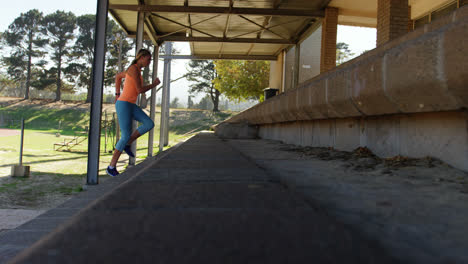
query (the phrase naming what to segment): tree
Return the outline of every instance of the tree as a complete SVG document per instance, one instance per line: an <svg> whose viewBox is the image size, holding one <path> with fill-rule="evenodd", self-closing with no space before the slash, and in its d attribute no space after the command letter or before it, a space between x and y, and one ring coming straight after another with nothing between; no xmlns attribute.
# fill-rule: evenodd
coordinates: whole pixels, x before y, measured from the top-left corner
<svg viewBox="0 0 468 264"><path fill-rule="evenodd" d="M351 57L355 55L353 54L349 48L349 45L345 43L341 42L340 42L336 44L336 64L339 65L347 61Z"/></svg>
<svg viewBox="0 0 468 264"><path fill-rule="evenodd" d="M77 20L78 33L76 39L71 55L74 59L74 62L70 63L64 70L65 75L70 82L75 82L81 87L86 87L87 94L86 101L87 103L91 102L92 76L92 66L94 58L95 32L95 15L88 14L77 17L76 22ZM118 26L114 21L108 20L106 36L106 43L108 48L106 54L107 59L104 83L105 85L109 85L113 83L116 72L122 67L119 64L119 56L122 57L122 52L128 52L130 49L129 45L118 31ZM119 38L116 42L115 32ZM123 46L125 43L125 51ZM122 60L120 60L120 64L122 64Z"/></svg>
<svg viewBox="0 0 468 264"><path fill-rule="evenodd" d="M14 81L10 79L6 76L4 74L0 73L0 92L6 92L8 93L10 89L14 86Z"/></svg>
<svg viewBox="0 0 468 264"><path fill-rule="evenodd" d="M87 88L87 94L86 101L87 103L91 101L91 92L92 81L91 77L92 73L92 67L94 56L94 49L95 15L83 15L76 18L76 22L78 29L78 33L70 56L74 56L74 62L70 63L64 70L65 75L69 81L73 81L77 77L76 83L80 86Z"/></svg>
<svg viewBox="0 0 468 264"><path fill-rule="evenodd" d="M179 108L180 104L179 106L179 99L180 98L176 97L171 101L170 106L170 108Z"/></svg>
<svg viewBox="0 0 468 264"><path fill-rule="evenodd" d="M188 80L191 82L189 91L191 94L203 92L210 96L211 100L213 104L212 112L218 112L219 110L218 106L219 104L220 91L215 88L213 81L217 76L217 75L213 61L207 60L191 60L189 63L188 73L186 75Z"/></svg>
<svg viewBox="0 0 468 264"><path fill-rule="evenodd" d="M192 97L194 96L190 95L188 97L187 105L187 109L189 109L193 108L193 104Z"/></svg>
<svg viewBox="0 0 468 264"><path fill-rule="evenodd" d="M198 109L207 110L208 110L213 107L213 103L209 95L204 95L206 96L202 98L198 104L196 104L194 108Z"/></svg>
<svg viewBox="0 0 468 264"><path fill-rule="evenodd" d="M55 64L55 69L49 69L55 74L56 86L56 96L55 101L61 101L62 75L63 70L67 62L66 59L69 59L72 54L68 44L75 38L73 33L76 28L76 16L72 12L56 11L57 12L47 15L44 19L44 25L47 31L47 34L50 39L49 44L52 50L51 59Z"/></svg>
<svg viewBox="0 0 468 264"><path fill-rule="evenodd" d="M222 92L225 96L231 100L243 101L246 100L263 100L263 89L267 88L269 84L269 79L270 65L268 61L255 61L225 60L215 61L216 69L218 73L218 77L214 80L215 88Z"/></svg>
<svg viewBox="0 0 468 264"><path fill-rule="evenodd" d="M55 73L56 68L52 68L49 70L45 68L41 68L43 69L38 69L36 73L37 77L32 83L31 81L31 86L37 88L35 89L44 90L52 90L53 87L52 87L55 82L56 84L56 71Z"/></svg>
<svg viewBox="0 0 468 264"><path fill-rule="evenodd" d="M126 33L112 20L108 20L107 31L108 37L107 39L108 55L106 67L106 78L113 82L116 73L124 71L126 66L130 62L127 55L133 48L133 47L126 37Z"/></svg>
<svg viewBox="0 0 468 264"><path fill-rule="evenodd" d="M26 13L22 13L9 26L7 31L3 35L3 39L7 46L11 48L10 56L4 57L3 61L7 67L8 74L16 81L21 83L25 82L25 91L24 98L29 100L29 91L32 77L32 73L36 65L40 65L45 63L42 59L36 63L32 62L34 58L41 58L45 52L39 50L46 44L47 40L43 38L44 30L42 26L43 14L35 8Z"/></svg>

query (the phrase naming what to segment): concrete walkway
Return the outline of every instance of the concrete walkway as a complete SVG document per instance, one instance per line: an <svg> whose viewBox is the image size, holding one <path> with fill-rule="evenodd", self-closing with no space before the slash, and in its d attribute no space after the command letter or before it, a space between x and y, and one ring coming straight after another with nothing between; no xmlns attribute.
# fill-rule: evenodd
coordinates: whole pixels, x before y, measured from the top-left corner
<svg viewBox="0 0 468 264"><path fill-rule="evenodd" d="M302 194L309 202L321 207L326 213L372 239L378 240L385 249L400 262L413 263L468 263L468 229L466 228L468 216L468 173L455 169L440 161L431 158L419 159L409 159L402 157L386 160L381 159L364 149L358 149L353 152L344 152L326 148L310 148L284 144L270 140L227 140L228 144L250 159L270 175L291 189Z"/></svg>
<svg viewBox="0 0 468 264"><path fill-rule="evenodd" d="M27 248L13 259L11 263L323 263L396 263L375 241L370 241L327 214L298 193L286 187L226 142L219 139L210 133L201 133L179 146L153 160L145 162L106 182L83 193L17 229L0 235L0 252L5 262L21 250Z"/></svg>

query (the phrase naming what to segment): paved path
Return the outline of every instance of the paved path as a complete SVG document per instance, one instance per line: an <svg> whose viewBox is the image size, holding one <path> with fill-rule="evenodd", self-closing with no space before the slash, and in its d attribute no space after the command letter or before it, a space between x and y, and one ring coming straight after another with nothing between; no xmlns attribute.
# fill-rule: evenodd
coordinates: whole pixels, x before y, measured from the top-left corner
<svg viewBox="0 0 468 264"><path fill-rule="evenodd" d="M299 194L281 184L227 143L208 133L202 133L153 161L146 162L97 187L85 192L17 229L0 237L0 253L15 255L19 249L26 248L43 235L47 235L17 256L12 263L213 263L394 263L376 241L368 241L359 234L345 227L339 222L308 202ZM70 220L65 219L74 214Z"/></svg>
<svg viewBox="0 0 468 264"><path fill-rule="evenodd" d="M289 188L301 193L308 200L319 206L330 215L336 218L370 238L378 240L385 249L400 262L429 264L468 263L468 229L466 228L468 216L468 173L453 168L439 161L430 159L391 161L383 161L358 150L352 153L332 150L324 148L303 148L270 140L228 140L227 143L267 171L267 173L283 183Z"/></svg>
<svg viewBox="0 0 468 264"><path fill-rule="evenodd" d="M21 225L42 214L46 211L44 210L37 210L15 209L0 209L0 233L9 230L13 229Z"/></svg>

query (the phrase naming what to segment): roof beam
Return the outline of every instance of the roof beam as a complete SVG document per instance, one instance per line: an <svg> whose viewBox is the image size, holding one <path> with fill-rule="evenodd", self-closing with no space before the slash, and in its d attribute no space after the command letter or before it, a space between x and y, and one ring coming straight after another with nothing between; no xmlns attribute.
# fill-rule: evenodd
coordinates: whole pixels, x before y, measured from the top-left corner
<svg viewBox="0 0 468 264"><path fill-rule="evenodd" d="M109 12L116 22L124 32L128 35L129 35L129 33L127 29L123 25L121 18L118 16L116 14L113 10L108 10Z"/></svg>
<svg viewBox="0 0 468 264"><path fill-rule="evenodd" d="M229 14L226 19L225 28L223 32L223 37L225 37L226 39L228 31L230 22L231 15ZM229 7L231 10L233 7L233 0L230 0Z"/></svg>
<svg viewBox="0 0 468 264"><path fill-rule="evenodd" d="M153 43L154 44L156 45L157 43L157 39L155 38L158 34L156 29L151 20L149 17L150 16L147 16L144 23L146 27L150 33L149 36Z"/></svg>
<svg viewBox="0 0 468 264"><path fill-rule="evenodd" d="M187 14L187 22L190 27L192 27L193 26L191 20L191 15L189 14ZM189 6L189 2L188 1L190 0L184 0L184 7L188 7ZM190 43L190 49L193 53L194 49L194 45L191 41ZM192 29L188 29L190 30L186 32L189 34L189 36L193 36L193 31Z"/></svg>
<svg viewBox="0 0 468 264"><path fill-rule="evenodd" d="M181 42L185 41L196 42L202 42L235 43L249 43L278 44L295 44L294 40L284 39L268 39L246 38L233 38L211 37L188 37L184 35L169 35L171 36L162 37L157 40L160 41L166 41Z"/></svg>
<svg viewBox="0 0 468 264"><path fill-rule="evenodd" d="M202 60L255 60L273 61L277 60L277 56L267 55L250 55L228 54L222 54L221 56L218 54L208 54L204 55L168 55L170 56L164 55L160 55L159 58L162 59L168 58L169 59L181 59Z"/></svg>
<svg viewBox="0 0 468 264"><path fill-rule="evenodd" d="M320 5L321 9L323 9L327 7L331 1L332 0L322 0L321 4Z"/></svg>
<svg viewBox="0 0 468 264"><path fill-rule="evenodd" d="M226 38L227 38L231 16L230 14L228 15L227 16L225 26L223 33L223 37ZM219 51L219 55L220 57L223 52L224 46L224 43L221 43ZM229 8L231 8L232 9L234 4L234 0L229 0Z"/></svg>
<svg viewBox="0 0 468 264"><path fill-rule="evenodd" d="M175 31L164 34L158 34L160 38L164 37L178 33L182 31L186 31L187 29L193 30L190 28L194 26L207 21L215 18L221 15L216 15L211 17L210 17L192 24L190 18L189 21L189 25L191 26L188 28L184 25L183 27ZM193 33L194 32L190 32L190 37Z"/></svg>
<svg viewBox="0 0 468 264"><path fill-rule="evenodd" d="M264 21L264 25L261 25L241 15L238 16L245 20L261 28L261 31L257 34L257 38L260 38L262 33L266 30L279 37L283 39L287 39L286 37L282 36L271 30L267 28L266 27L268 22L269 25L269 21Z"/></svg>
<svg viewBox="0 0 468 264"><path fill-rule="evenodd" d="M168 18L166 18L157 14L152 13L152 15L157 17L168 21L173 23L184 27L191 30L196 31L200 33L204 34L211 37L215 37L215 36L208 33L194 28L190 26L188 26L173 20Z"/></svg>
<svg viewBox="0 0 468 264"><path fill-rule="evenodd" d="M129 31L127 35L127 37L132 38L136 38L137 34L137 32L133 31ZM148 32L144 32L143 37L144 40L152 40L152 38L146 33ZM157 38L156 40L158 40Z"/></svg>
<svg viewBox="0 0 468 264"><path fill-rule="evenodd" d="M300 21L303 21L303 18L298 18L300 19L295 19L291 21L289 21L282 23L266 27L266 29L270 29L276 27L288 24L293 23ZM237 38L242 36L260 32L265 29L261 29L260 30L256 30L249 32L240 34L231 38Z"/></svg>
<svg viewBox="0 0 468 264"><path fill-rule="evenodd" d="M262 31L258 32L257 35L257 39L261 39L262 35L263 34L265 30L267 30L272 33L276 35L281 37L281 38L285 39L285 38L278 34L266 28L270 24L273 17L271 16L265 16L263 24L261 27L262 29ZM283 1L284 0L275 0L273 4L273 9L277 9L282 5ZM247 55L251 55L250 54L253 49L255 44L253 42L247 53ZM249 20L241 15L239 16L244 19ZM257 25L255 22L251 21L251 23L253 23Z"/></svg>
<svg viewBox="0 0 468 264"><path fill-rule="evenodd" d="M324 10L285 9L253 8L241 8L219 7L191 6L177 6L155 5L125 5L111 4L108 9L115 10L140 11L146 12L177 13L204 14L222 14L251 15L274 16L285 16L308 17L324 17Z"/></svg>
<svg viewBox="0 0 468 264"><path fill-rule="evenodd" d="M308 31L308 29L312 27L315 24L316 20L314 19L308 19L303 23L293 38L294 38L294 42L300 42L304 37Z"/></svg>

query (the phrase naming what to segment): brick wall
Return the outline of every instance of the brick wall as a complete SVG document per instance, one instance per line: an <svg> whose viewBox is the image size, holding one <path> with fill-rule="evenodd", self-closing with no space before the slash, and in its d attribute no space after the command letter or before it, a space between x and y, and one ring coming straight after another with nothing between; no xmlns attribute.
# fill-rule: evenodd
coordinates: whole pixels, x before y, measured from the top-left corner
<svg viewBox="0 0 468 264"><path fill-rule="evenodd" d="M408 32L412 31L413 29L413 20L411 18L411 6L408 6Z"/></svg>
<svg viewBox="0 0 468 264"><path fill-rule="evenodd" d="M408 13L409 11L408 0L378 0L377 28L377 47L387 42L407 33L408 31Z"/></svg>
<svg viewBox="0 0 468 264"><path fill-rule="evenodd" d="M336 8L327 7L325 11L325 17L322 24L321 56L320 71L322 73L327 71L336 67L336 46L337 36L338 14L338 9Z"/></svg>

